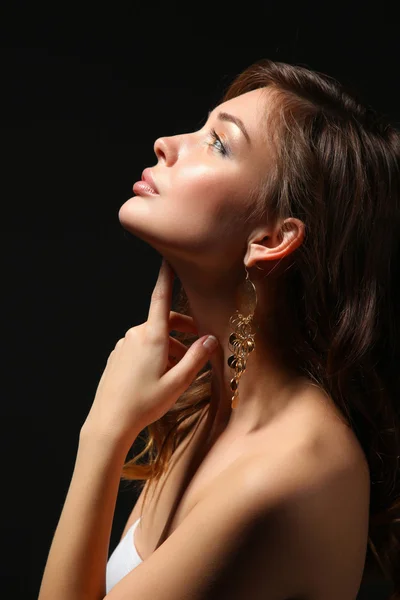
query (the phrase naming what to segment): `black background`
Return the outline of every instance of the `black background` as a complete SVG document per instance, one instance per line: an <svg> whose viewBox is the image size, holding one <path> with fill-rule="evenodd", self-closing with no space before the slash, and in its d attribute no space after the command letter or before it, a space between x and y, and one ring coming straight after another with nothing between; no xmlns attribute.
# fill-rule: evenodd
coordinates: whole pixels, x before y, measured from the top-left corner
<svg viewBox="0 0 400 600"><path fill-rule="evenodd" d="M88 412L109 353L128 328L145 321L160 262L159 254L140 240L126 235L117 218L119 207L132 195L132 184L140 178L143 168L157 164L153 146L156 137L195 130L235 75L257 59L266 58L305 65L338 78L396 124L399 120L399 22L395 2L333 4L266 2L194 4L173 3L41 4L14 2L1 3L1 135L2 157L1 215L3 327L3 380L1 405L2 559L0 563L0 592L3 598L36 598L50 546L71 478L80 428ZM114 549L136 497L132 490L120 489L110 545ZM387 598L384 586L371 584L359 593L359 598Z"/></svg>

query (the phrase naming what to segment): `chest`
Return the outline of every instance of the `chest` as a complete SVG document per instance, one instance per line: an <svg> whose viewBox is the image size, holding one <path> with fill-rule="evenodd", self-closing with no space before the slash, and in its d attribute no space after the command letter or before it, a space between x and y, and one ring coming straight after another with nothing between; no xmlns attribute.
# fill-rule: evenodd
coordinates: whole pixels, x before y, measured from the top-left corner
<svg viewBox="0 0 400 600"><path fill-rule="evenodd" d="M363 569L368 529L369 478L361 448L353 432L340 424L333 415L331 420L325 415L315 415L315 420L286 422L265 434L237 438L220 436L214 443L207 445L203 436L203 428L199 427L189 434L173 456L166 472L155 489L149 492L141 521L135 532L135 546L142 559L146 560L182 522L196 503L207 494L223 472L237 461L251 461L261 455L269 463L279 459L284 448L300 443L298 433L308 427L309 435L316 435L320 441L317 445L320 460L332 465L334 461L347 461L359 464L357 476L352 477L347 490L337 490L337 502L331 492L327 493L329 497L321 500L322 512L326 513L326 540L320 544L326 549L313 559L315 566L315 598L343 597L343 589L353 589ZM140 515L135 507L127 521L125 532ZM331 593L336 580L341 592L333 596L327 596L327 584ZM314 534L310 520L310 530L303 538L308 539ZM345 577L345 565L351 565ZM343 536L338 535L337 531L343 531ZM321 522L316 529L321 530Z"/></svg>
<svg viewBox="0 0 400 600"><path fill-rule="evenodd" d="M144 506L143 515L139 525L135 531L135 545L139 554L144 560L154 552L180 524L196 503L205 496L221 474L236 461L251 460L251 455L259 449L257 441L243 438L219 439L213 442L205 440L203 427L199 426L197 430L190 433L173 455L167 470L158 483L156 487L150 489ZM127 521L124 532L141 516L135 506Z"/></svg>

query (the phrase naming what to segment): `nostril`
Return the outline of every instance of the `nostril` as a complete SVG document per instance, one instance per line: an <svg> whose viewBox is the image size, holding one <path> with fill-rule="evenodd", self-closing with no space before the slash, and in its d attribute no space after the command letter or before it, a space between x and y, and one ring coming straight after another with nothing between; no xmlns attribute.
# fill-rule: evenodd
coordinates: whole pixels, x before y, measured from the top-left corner
<svg viewBox="0 0 400 600"><path fill-rule="evenodd" d="M169 142L170 138L160 137L155 141L154 146L154 151L158 159L163 160L166 164L169 160L171 161L173 155L171 142Z"/></svg>

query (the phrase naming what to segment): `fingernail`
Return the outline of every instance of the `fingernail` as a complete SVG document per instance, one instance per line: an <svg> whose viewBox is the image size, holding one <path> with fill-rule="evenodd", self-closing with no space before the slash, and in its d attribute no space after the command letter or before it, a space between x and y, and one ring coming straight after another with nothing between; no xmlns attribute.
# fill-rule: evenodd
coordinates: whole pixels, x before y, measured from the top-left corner
<svg viewBox="0 0 400 600"><path fill-rule="evenodd" d="M217 347L218 343L218 341L216 337L212 335L211 335L206 338L206 339L203 343L203 344L209 351L213 350Z"/></svg>

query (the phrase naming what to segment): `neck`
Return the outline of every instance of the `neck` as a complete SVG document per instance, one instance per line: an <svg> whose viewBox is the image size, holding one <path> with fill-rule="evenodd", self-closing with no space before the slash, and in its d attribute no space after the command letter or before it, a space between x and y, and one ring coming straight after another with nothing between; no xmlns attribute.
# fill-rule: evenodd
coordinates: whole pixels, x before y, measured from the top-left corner
<svg viewBox="0 0 400 600"><path fill-rule="evenodd" d="M237 408L231 409L233 393L229 384L234 375L234 370L229 367L227 362L232 353L229 347L229 338L234 329L229 323L229 319L239 307L235 303L238 287L243 281L243 267L238 281L233 282L231 272L225 275L220 273L213 278L208 271L206 279L193 269L176 268L173 264L188 299L191 314L200 335L212 334L216 336L220 345L210 358L212 370L211 389L211 409L214 414L217 427L231 431L236 434L245 434L260 428L277 416L288 404L294 383L301 379L293 364L286 359L288 355L282 345L282 341L290 342L290 328L287 318L282 318L282 299L279 304L281 308L279 315L274 309L276 305L277 291L272 282L267 286L260 281L253 281L257 291L257 306L253 319L255 335L255 350L248 355L246 368L239 382L239 398Z"/></svg>

